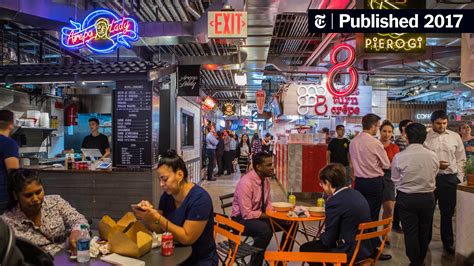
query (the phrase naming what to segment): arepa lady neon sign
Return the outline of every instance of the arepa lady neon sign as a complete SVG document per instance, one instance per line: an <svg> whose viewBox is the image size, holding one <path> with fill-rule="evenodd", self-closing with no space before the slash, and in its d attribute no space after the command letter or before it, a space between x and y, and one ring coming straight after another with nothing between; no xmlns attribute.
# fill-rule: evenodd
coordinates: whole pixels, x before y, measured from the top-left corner
<svg viewBox="0 0 474 266"><path fill-rule="evenodd" d="M122 46L129 48L131 48L130 42L137 41L139 37L138 32L138 24L132 17L120 17L114 13L108 10L96 10L88 15L82 22L82 23L70 20L71 27L63 27L61 30L61 43L65 48L77 50L86 47L96 53L110 53Z"/></svg>

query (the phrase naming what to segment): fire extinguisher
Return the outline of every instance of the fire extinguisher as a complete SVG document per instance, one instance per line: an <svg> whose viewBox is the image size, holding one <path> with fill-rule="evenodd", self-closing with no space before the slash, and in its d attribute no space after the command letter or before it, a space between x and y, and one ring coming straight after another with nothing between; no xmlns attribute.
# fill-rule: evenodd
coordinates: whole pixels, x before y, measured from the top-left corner
<svg viewBox="0 0 474 266"><path fill-rule="evenodd" d="M75 103L72 103L68 105L66 109L66 118L65 120L66 126L76 126L77 124L78 107L77 106Z"/></svg>

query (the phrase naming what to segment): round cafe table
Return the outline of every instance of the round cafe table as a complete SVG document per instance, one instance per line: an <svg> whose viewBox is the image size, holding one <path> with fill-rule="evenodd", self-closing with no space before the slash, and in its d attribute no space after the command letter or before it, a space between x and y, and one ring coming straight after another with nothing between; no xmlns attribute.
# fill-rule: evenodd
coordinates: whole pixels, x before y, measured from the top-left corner
<svg viewBox="0 0 474 266"><path fill-rule="evenodd" d="M282 251L282 247L287 246L289 240L290 250L292 250L295 242L301 246L301 245L296 239L296 234L298 231L299 225L301 224L305 238L309 241L306 230L305 222L319 222L318 229L318 237L324 225L325 216L296 217L288 217L288 212L278 212L267 208L266 213L269 217L270 222L278 249L278 251ZM283 231L283 233L287 235L284 245L280 246L280 244L276 232L276 227ZM290 226L287 232L278 222L278 220L282 221L286 221L290 223Z"/></svg>
<svg viewBox="0 0 474 266"><path fill-rule="evenodd" d="M146 266L147 265L174 266L182 263L188 259L191 256L192 250L191 246L175 246L174 253L172 256L165 256L167 257L161 255L161 247L155 248L143 256L137 259L144 261ZM54 256L54 264L63 266L76 265L104 266L113 265L106 262L100 260L100 258L91 258L90 263L79 263L75 260L69 259L69 253L65 250L64 250Z"/></svg>

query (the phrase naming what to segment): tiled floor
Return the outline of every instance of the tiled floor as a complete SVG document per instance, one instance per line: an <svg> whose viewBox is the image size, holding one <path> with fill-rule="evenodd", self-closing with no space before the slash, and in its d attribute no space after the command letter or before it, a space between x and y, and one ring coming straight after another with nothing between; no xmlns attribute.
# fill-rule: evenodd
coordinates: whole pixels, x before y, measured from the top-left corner
<svg viewBox="0 0 474 266"><path fill-rule="evenodd" d="M427 266L439 266L437 265L446 266L455 265L454 260L454 256L450 256L443 252L439 231L439 210L437 209L435 213L433 233L433 238L429 248L429 252L425 261ZM215 212L222 212L220 206L219 195L227 194L233 192L240 176L236 174L232 176L223 176L216 178L219 180L213 182L205 181L202 183L202 187L206 189L211 195ZM398 265L402 266L409 265L409 262L405 254L405 248L403 234L390 233L391 247L386 248L384 252L393 256L392 260L377 263L377 265ZM287 198L277 182L272 180L271 185L271 193L272 201L287 201ZM273 239L267 250L277 251L276 245ZM306 205L310 205L308 203L297 201L297 204ZM297 240L304 243L302 235L300 235ZM230 216L231 209L229 208L225 211ZM297 266L302 264L293 264ZM294 250L298 250L296 246Z"/></svg>

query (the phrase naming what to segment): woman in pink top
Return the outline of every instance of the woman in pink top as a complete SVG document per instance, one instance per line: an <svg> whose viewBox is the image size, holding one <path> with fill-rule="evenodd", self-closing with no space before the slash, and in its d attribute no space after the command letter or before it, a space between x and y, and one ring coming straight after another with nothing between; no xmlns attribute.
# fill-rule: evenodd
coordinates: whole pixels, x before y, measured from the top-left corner
<svg viewBox="0 0 474 266"><path fill-rule="evenodd" d="M395 203L395 186L391 178L391 170L384 169L383 186L384 184L383 195L383 211L382 218L385 219L393 216L393 212ZM390 162L391 163L396 153L400 152L398 145L392 142L393 132L394 128L392 123L386 120L382 124L380 128L380 140L383 145ZM390 242L387 239L386 244L390 246Z"/></svg>

